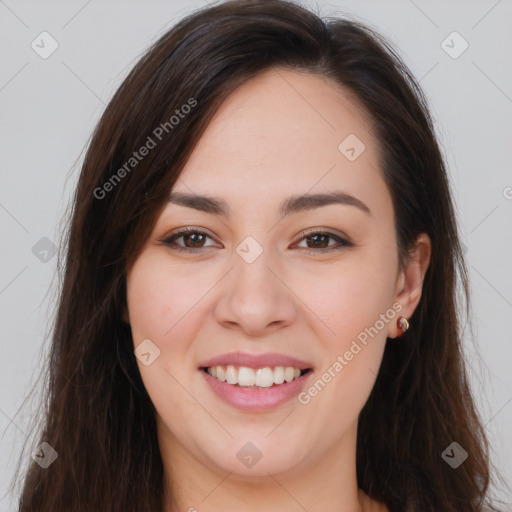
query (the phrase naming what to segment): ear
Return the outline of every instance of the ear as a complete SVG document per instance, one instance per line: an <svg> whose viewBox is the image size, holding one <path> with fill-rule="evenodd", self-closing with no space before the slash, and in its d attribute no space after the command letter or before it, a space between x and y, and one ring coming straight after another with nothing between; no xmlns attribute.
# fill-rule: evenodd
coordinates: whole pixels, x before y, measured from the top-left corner
<svg viewBox="0 0 512 512"><path fill-rule="evenodd" d="M409 320L420 301L423 286L424 278L430 263L431 249L431 241L427 234L423 233L418 236L414 248L404 269L400 271L397 280L396 293L394 303L398 302L402 305L402 309L397 316L397 320L389 323L388 337L393 338L400 336L402 332L397 323L399 315Z"/></svg>

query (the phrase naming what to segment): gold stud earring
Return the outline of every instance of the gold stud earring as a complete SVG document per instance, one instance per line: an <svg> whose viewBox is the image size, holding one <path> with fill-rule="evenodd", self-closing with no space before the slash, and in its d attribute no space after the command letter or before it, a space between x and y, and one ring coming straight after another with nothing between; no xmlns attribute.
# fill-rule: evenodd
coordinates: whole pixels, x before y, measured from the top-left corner
<svg viewBox="0 0 512 512"><path fill-rule="evenodd" d="M405 317L399 317L398 322L399 325L403 333L409 329L409 325L410 325L408 321Z"/></svg>

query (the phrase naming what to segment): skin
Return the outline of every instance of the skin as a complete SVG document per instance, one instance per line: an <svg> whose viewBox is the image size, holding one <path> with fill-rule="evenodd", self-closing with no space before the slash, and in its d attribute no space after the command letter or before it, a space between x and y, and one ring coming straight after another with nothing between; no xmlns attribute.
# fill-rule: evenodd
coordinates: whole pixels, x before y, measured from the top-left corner
<svg viewBox="0 0 512 512"><path fill-rule="evenodd" d="M399 337L398 316L410 318L419 301L430 256L430 240L422 233L407 268L399 270L391 196L379 170L377 142L370 133L371 122L351 95L326 78L284 69L272 69L243 85L226 100L203 135L172 191L222 197L229 205L232 215L228 218L169 203L162 212L140 255L128 272L126 321L130 323L135 347L148 338L160 349L160 356L147 367L137 360L145 387L157 411L158 434L168 490L164 511L245 511L374 512L388 509L358 489L356 477L356 436L358 416L371 391L379 369L387 337ZM202 361L223 353L240 350L252 353L279 352L311 362L316 371L309 382L315 382L367 327L372 326L394 303L403 307L307 405L294 399L267 412L249 413L230 406L212 392L198 369ZM328 193L336 190L347 191L368 205L371 215L351 205L333 204L281 218L277 206L291 194ZM181 253L161 241L187 225L207 232L208 237L174 239L175 245L198 248L195 253ZM337 148L349 134L356 134L367 149L351 162ZM264 250L250 265L235 252L238 245L250 235ZM251 441L263 455L251 469L241 463L236 453ZM338 247L337 239L300 236L301 231L314 227L349 239L355 247Z"/></svg>

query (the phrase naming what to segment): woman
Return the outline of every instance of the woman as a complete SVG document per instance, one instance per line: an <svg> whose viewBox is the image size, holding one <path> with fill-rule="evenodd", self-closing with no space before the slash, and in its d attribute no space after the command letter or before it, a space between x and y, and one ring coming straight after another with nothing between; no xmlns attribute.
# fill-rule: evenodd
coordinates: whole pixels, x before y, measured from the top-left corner
<svg viewBox="0 0 512 512"><path fill-rule="evenodd" d="M74 200L65 273L49 362L48 405L41 435L20 498L19 511L193 511L270 510L427 512L496 510L486 497L490 476L486 438L469 391L462 355L455 289L458 275L467 295L467 280L446 172L422 92L398 56L383 38L360 24L338 18L325 21L291 2L258 0L228 2L198 11L181 21L152 46L121 85L96 128L84 162Z"/></svg>

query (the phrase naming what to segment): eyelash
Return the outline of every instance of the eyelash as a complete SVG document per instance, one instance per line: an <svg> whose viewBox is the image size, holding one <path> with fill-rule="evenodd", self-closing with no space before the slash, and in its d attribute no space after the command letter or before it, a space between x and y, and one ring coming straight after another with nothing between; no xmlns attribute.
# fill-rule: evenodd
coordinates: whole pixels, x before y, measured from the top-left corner
<svg viewBox="0 0 512 512"><path fill-rule="evenodd" d="M300 238L299 241L319 235L325 237L331 238L337 241L338 245L332 246L328 248L315 249L313 248L301 248L303 249L307 249L307 254L314 252L326 253L335 250L339 250L350 247L354 247L356 245L333 233L326 231L304 231L299 234ZM190 228L185 228L180 231L170 235L169 237L159 240L161 242L177 252L197 253L197 251L201 251L205 247L193 248L189 248L177 245L174 242L185 235L190 234L197 234L212 238L206 233L198 229Z"/></svg>

